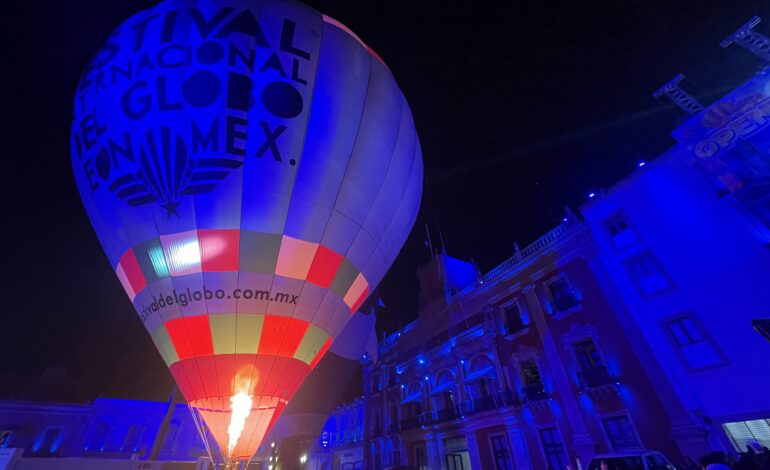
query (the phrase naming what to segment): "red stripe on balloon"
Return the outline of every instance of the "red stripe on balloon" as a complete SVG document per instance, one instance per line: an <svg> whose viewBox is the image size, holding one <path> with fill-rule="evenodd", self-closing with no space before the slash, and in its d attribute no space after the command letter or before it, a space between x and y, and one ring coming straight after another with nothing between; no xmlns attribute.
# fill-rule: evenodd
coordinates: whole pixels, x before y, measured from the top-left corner
<svg viewBox="0 0 770 470"><path fill-rule="evenodd" d="M326 247L319 245L307 276L307 281L311 282L323 288L329 288L344 258L343 256Z"/></svg>
<svg viewBox="0 0 770 470"><path fill-rule="evenodd" d="M229 272L238 270L240 231L236 229L204 229L198 231L201 255L201 270L204 272Z"/></svg>
<svg viewBox="0 0 770 470"><path fill-rule="evenodd" d="M147 284L146 280L139 264L135 256L133 249L129 249L120 259L119 264L122 267L128 281L135 294L139 292L145 288Z"/></svg>
<svg viewBox="0 0 770 470"><path fill-rule="evenodd" d="M218 378L217 369L215 365L215 356L195 357L197 369L201 379L204 392L206 397L220 396L220 386Z"/></svg>
<svg viewBox="0 0 770 470"><path fill-rule="evenodd" d="M206 398L219 398L223 403L230 404L229 397L242 392L254 397L263 396L275 396L287 401L294 395L311 371L311 367L300 360L282 356L259 354L222 354L201 357L189 358L174 363L169 368L185 398L189 402ZM325 348L318 355L323 356Z"/></svg>
<svg viewBox="0 0 770 470"><path fill-rule="evenodd" d="M258 354L266 354L289 357L293 357L309 325L308 322L290 317L274 315L265 315L265 318L259 346Z"/></svg>
<svg viewBox="0 0 770 470"><path fill-rule="evenodd" d="M197 315L199 316L185 317L172 320L165 323L166 328L180 360L198 356L204 356L213 355L213 344L208 315Z"/></svg>

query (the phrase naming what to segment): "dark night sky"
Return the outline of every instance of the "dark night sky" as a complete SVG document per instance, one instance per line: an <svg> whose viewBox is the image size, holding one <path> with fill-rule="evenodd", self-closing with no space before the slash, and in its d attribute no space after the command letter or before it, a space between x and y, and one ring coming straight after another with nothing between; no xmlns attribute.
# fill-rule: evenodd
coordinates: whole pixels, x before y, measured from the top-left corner
<svg viewBox="0 0 770 470"><path fill-rule="evenodd" d="M717 43L754 14L770 20L770 3L763 1L660 1L620 0L601 2L479 2L456 9L450 2L387 0L334 1L314 0L309 3L354 29L390 66L411 105L423 146L428 183L421 215L410 238L379 291L387 307L379 326L388 332L416 317L417 280L413 270L429 256L423 245L425 220L441 228L449 253L476 261L485 271L511 254L514 240L524 246L560 221L565 203L577 207L589 190L607 186L632 170L636 160L655 156L673 142L668 136L679 116L649 96L653 90L682 70L697 97L706 103L747 78L761 62L737 46L723 51ZM2 167L2 306L0 314L0 391L18 376L39 374L45 365L64 366L76 387L75 399L88 400L100 395L164 400L171 387L171 379L106 260L81 205L70 168L69 135L71 104L79 73L110 31L133 13L153 3L145 1L52 1L7 2L2 15L3 60L0 72L3 87ZM770 26L763 23L757 29L770 35Z"/></svg>

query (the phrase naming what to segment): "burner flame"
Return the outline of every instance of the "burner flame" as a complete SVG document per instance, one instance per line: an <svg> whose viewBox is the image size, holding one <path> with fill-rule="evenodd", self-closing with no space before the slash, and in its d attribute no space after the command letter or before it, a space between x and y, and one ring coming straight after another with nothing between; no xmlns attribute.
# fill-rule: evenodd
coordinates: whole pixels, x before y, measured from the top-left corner
<svg viewBox="0 0 770 470"><path fill-rule="evenodd" d="M246 420L251 411L252 403L252 397L244 392L239 392L230 398L232 411L231 420L227 431L229 436L228 449L228 454L232 455L245 426Z"/></svg>

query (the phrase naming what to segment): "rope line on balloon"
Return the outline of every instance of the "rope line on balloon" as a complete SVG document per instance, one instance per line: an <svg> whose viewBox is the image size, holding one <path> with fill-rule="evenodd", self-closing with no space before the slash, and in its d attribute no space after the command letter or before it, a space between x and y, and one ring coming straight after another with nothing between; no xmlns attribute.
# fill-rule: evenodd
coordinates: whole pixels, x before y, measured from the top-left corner
<svg viewBox="0 0 770 470"><path fill-rule="evenodd" d="M210 445L209 446L206 430L202 421L202 417L200 417L197 410L193 407L188 404L188 408L191 414L191 416L200 436L206 450L209 458L212 463L214 463L213 453L212 453Z"/></svg>

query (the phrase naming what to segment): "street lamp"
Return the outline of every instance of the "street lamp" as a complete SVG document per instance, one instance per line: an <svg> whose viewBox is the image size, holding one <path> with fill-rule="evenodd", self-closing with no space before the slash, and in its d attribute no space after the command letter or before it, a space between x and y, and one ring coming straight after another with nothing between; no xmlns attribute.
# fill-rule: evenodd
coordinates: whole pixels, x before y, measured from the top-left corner
<svg viewBox="0 0 770 470"><path fill-rule="evenodd" d="M305 464L307 461L307 454L303 454L300 458L299 460L301 464Z"/></svg>

